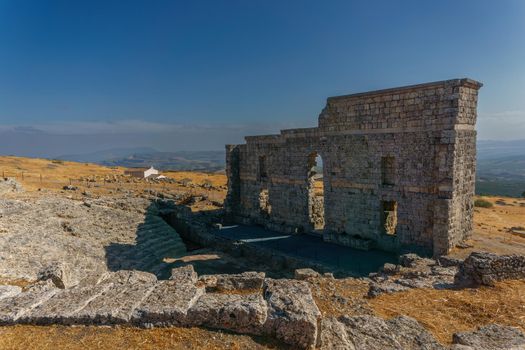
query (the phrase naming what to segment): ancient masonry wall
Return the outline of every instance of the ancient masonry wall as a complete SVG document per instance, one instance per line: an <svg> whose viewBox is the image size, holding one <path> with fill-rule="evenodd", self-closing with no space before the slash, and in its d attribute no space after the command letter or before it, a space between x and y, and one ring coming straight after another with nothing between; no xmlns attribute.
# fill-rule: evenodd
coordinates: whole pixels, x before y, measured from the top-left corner
<svg viewBox="0 0 525 350"><path fill-rule="evenodd" d="M324 240L363 249L376 248L391 251L419 251L439 255L445 253L470 234L472 227L473 199L475 178L476 136L475 126L478 89L483 85L470 79L456 79L404 87L328 98L326 106L320 114L318 127L300 129L282 130L279 135L248 136L244 145L226 145L228 192L225 207L229 217L237 223L262 225L277 231L297 233L314 231L314 222L311 207L311 159L320 154L323 162L324 208Z"/></svg>

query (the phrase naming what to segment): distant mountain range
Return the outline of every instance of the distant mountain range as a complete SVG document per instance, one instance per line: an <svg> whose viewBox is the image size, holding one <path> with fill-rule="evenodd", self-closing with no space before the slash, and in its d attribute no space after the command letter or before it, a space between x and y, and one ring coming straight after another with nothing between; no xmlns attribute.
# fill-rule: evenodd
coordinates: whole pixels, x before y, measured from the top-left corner
<svg viewBox="0 0 525 350"><path fill-rule="evenodd" d="M72 155L67 155L56 157L58 159L83 162L90 162L108 166L139 167L148 167L153 166L161 170L185 170L216 171L223 170L225 166L225 155L224 151L187 151L163 152L150 148L119 148L94 152L86 154Z"/></svg>

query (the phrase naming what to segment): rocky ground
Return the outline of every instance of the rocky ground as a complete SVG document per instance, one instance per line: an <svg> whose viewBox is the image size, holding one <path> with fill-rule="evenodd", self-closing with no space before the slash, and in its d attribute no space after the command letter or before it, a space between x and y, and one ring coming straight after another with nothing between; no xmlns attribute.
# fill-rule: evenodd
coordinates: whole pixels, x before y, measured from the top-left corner
<svg viewBox="0 0 525 350"><path fill-rule="evenodd" d="M396 264L386 264L380 271L363 279L336 279L307 270L298 270L294 279L278 279L263 267L217 251L187 246L178 235L160 216L167 206L159 202L171 201L210 206L215 205L201 195L153 191L100 193L96 190L74 187L50 191L46 189L26 191L18 181L0 181L0 323L0 348L31 348L27 334L39 334L42 344L52 343L54 348L81 348L76 339L87 340L83 347L140 348L172 347L177 348L279 348L291 347L333 349L525 349L525 340L521 332L525 329L525 283L523 273L525 266L522 258L482 254L474 254L466 260L446 257L436 261L407 254ZM108 334L128 340L115 346ZM99 325L112 326L102 332ZM53 343L52 333L61 344Z"/></svg>

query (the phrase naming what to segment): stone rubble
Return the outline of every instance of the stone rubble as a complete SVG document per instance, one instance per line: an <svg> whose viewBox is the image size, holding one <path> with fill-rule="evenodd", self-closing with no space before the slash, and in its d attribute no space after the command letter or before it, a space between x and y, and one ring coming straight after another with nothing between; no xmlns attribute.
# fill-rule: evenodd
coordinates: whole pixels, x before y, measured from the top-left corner
<svg viewBox="0 0 525 350"><path fill-rule="evenodd" d="M427 258L422 258L414 254L406 254L399 257L400 265L389 264L385 264L379 273L371 273L369 277L371 281L368 296L375 297L383 293L391 293L404 291L413 288L431 288L440 289L452 287L454 284L454 277L459 268L454 265L446 266L441 266L439 262L435 260Z"/></svg>
<svg viewBox="0 0 525 350"><path fill-rule="evenodd" d="M513 255L503 255L501 256L494 254L482 252L474 252L459 266L459 270L455 277L455 284L462 286L494 285L495 281L500 281L506 279L521 279L525 278L525 256Z"/></svg>
<svg viewBox="0 0 525 350"><path fill-rule="evenodd" d="M323 319L321 323L321 340L320 349L382 350L389 349L408 350L444 350L445 348L435 340L433 336L420 324L415 320L409 317L401 316L388 320L384 320L378 317L366 315L360 316L343 316L338 319L334 318Z"/></svg>
<svg viewBox="0 0 525 350"><path fill-rule="evenodd" d="M525 334L516 328L494 324L481 327L477 331L456 333L453 336L453 343L458 345L451 347L452 350L525 350Z"/></svg>

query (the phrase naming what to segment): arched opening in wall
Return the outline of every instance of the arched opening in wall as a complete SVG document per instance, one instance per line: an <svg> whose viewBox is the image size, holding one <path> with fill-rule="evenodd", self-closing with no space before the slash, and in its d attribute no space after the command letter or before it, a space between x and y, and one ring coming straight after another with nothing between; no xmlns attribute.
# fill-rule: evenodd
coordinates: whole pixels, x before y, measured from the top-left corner
<svg viewBox="0 0 525 350"><path fill-rule="evenodd" d="M259 199L258 197L259 205L259 210L262 217L267 218L270 216L271 212L271 207L270 202L269 193L268 189L262 189L259 194Z"/></svg>
<svg viewBox="0 0 525 350"><path fill-rule="evenodd" d="M316 151L308 157L308 200L309 218L311 226L313 227L315 231L322 231L325 225L324 196L323 162L321 157Z"/></svg>

